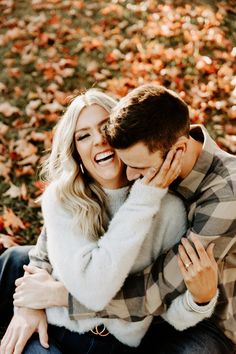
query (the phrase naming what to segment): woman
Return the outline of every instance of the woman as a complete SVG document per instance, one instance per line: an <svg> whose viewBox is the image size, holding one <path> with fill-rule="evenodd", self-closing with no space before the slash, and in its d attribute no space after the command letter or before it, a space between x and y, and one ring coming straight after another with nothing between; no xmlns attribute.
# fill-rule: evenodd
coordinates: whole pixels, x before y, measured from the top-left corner
<svg viewBox="0 0 236 354"><path fill-rule="evenodd" d="M164 163L159 172L152 168L141 180L137 180L130 189L125 173L125 167L113 149L108 144L102 132L109 114L116 103L113 99L95 89L91 89L84 94L75 98L58 124L53 141L52 151L44 169L49 184L42 196L42 208L46 230L40 237L36 246L30 253L30 267L25 268L26 272L32 273L18 280L15 298L15 314L2 341L1 354L21 353L27 341L35 331L39 331L39 338L42 345L47 348L46 319L49 324L50 353L117 353L136 352L139 344L148 329L152 319L151 315L139 322L130 323L115 319L104 319L97 317L75 321L68 315L67 302L68 291L78 301L88 308L97 311L102 310L111 300L121 287L129 272L136 272L151 263L154 258L179 240L185 229L185 214L182 202L176 197L160 187L163 179L168 178L168 185L177 177L178 173L168 174L170 166ZM204 311L196 311L184 300L186 295L180 295L181 301L173 302L166 314L170 312L173 319L177 324L179 311L175 311L175 306L182 306L181 314L183 321L188 318L185 328L212 314L216 299L216 295ZM45 269L52 274L55 294L55 287L60 295L44 301L43 305L37 297L39 287L26 287L37 276L42 276L51 284L44 271L37 272L33 266ZM26 345L24 353L48 353L33 336ZM216 270L211 249L206 254L212 265L212 271L205 274L216 289ZM181 152L171 153L172 159L171 165L177 172L181 159ZM43 311L36 308L46 308L46 317ZM26 299L30 292L30 302Z"/></svg>

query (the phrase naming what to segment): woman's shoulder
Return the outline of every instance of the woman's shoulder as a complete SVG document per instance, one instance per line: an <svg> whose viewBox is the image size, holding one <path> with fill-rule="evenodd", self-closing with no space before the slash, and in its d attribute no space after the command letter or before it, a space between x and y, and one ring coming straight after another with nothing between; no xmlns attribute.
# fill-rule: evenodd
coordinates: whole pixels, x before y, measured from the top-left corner
<svg viewBox="0 0 236 354"><path fill-rule="evenodd" d="M58 185L57 183L53 181L54 182L52 182L46 186L46 187L42 195L42 200L44 200L48 198L53 198L54 200L57 196Z"/></svg>
<svg viewBox="0 0 236 354"><path fill-rule="evenodd" d="M58 184L55 182L51 182L45 189L42 195L41 202L43 210L44 209L48 207L51 208L59 208L61 204L59 201L59 199Z"/></svg>

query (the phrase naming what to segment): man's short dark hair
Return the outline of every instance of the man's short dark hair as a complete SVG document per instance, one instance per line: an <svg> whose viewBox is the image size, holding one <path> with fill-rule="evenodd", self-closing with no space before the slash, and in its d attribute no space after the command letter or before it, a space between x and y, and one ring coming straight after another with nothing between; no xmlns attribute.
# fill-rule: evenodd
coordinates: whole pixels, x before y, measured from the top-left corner
<svg viewBox="0 0 236 354"><path fill-rule="evenodd" d="M141 141L147 146L150 152L160 150L165 154L177 140L181 136L189 136L190 123L188 106L176 93L162 86L151 84L143 85L131 91L127 96L123 97L112 111L107 125L106 132L108 141L111 146L118 149L125 149Z"/></svg>

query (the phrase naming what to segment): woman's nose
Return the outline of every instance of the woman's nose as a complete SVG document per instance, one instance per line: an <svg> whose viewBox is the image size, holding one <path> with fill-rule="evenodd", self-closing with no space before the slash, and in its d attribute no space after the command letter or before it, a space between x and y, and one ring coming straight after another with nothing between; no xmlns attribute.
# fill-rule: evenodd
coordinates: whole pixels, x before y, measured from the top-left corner
<svg viewBox="0 0 236 354"><path fill-rule="evenodd" d="M105 136L102 132L98 132L95 134L94 141L94 142L96 145L101 144L103 145L107 143L107 141Z"/></svg>

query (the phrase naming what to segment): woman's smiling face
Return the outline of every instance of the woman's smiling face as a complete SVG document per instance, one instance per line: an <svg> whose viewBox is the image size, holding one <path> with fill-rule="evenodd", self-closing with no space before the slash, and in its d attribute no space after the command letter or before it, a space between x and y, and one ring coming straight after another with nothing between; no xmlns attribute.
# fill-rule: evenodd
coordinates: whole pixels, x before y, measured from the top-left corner
<svg viewBox="0 0 236 354"><path fill-rule="evenodd" d="M109 114L104 108L96 104L91 104L93 105L84 108L81 113L76 124L75 135L74 134L76 148L84 167L91 176L103 187L113 189L127 185L127 181L124 164L120 159L114 149L110 147L104 135L104 127L107 121Z"/></svg>

